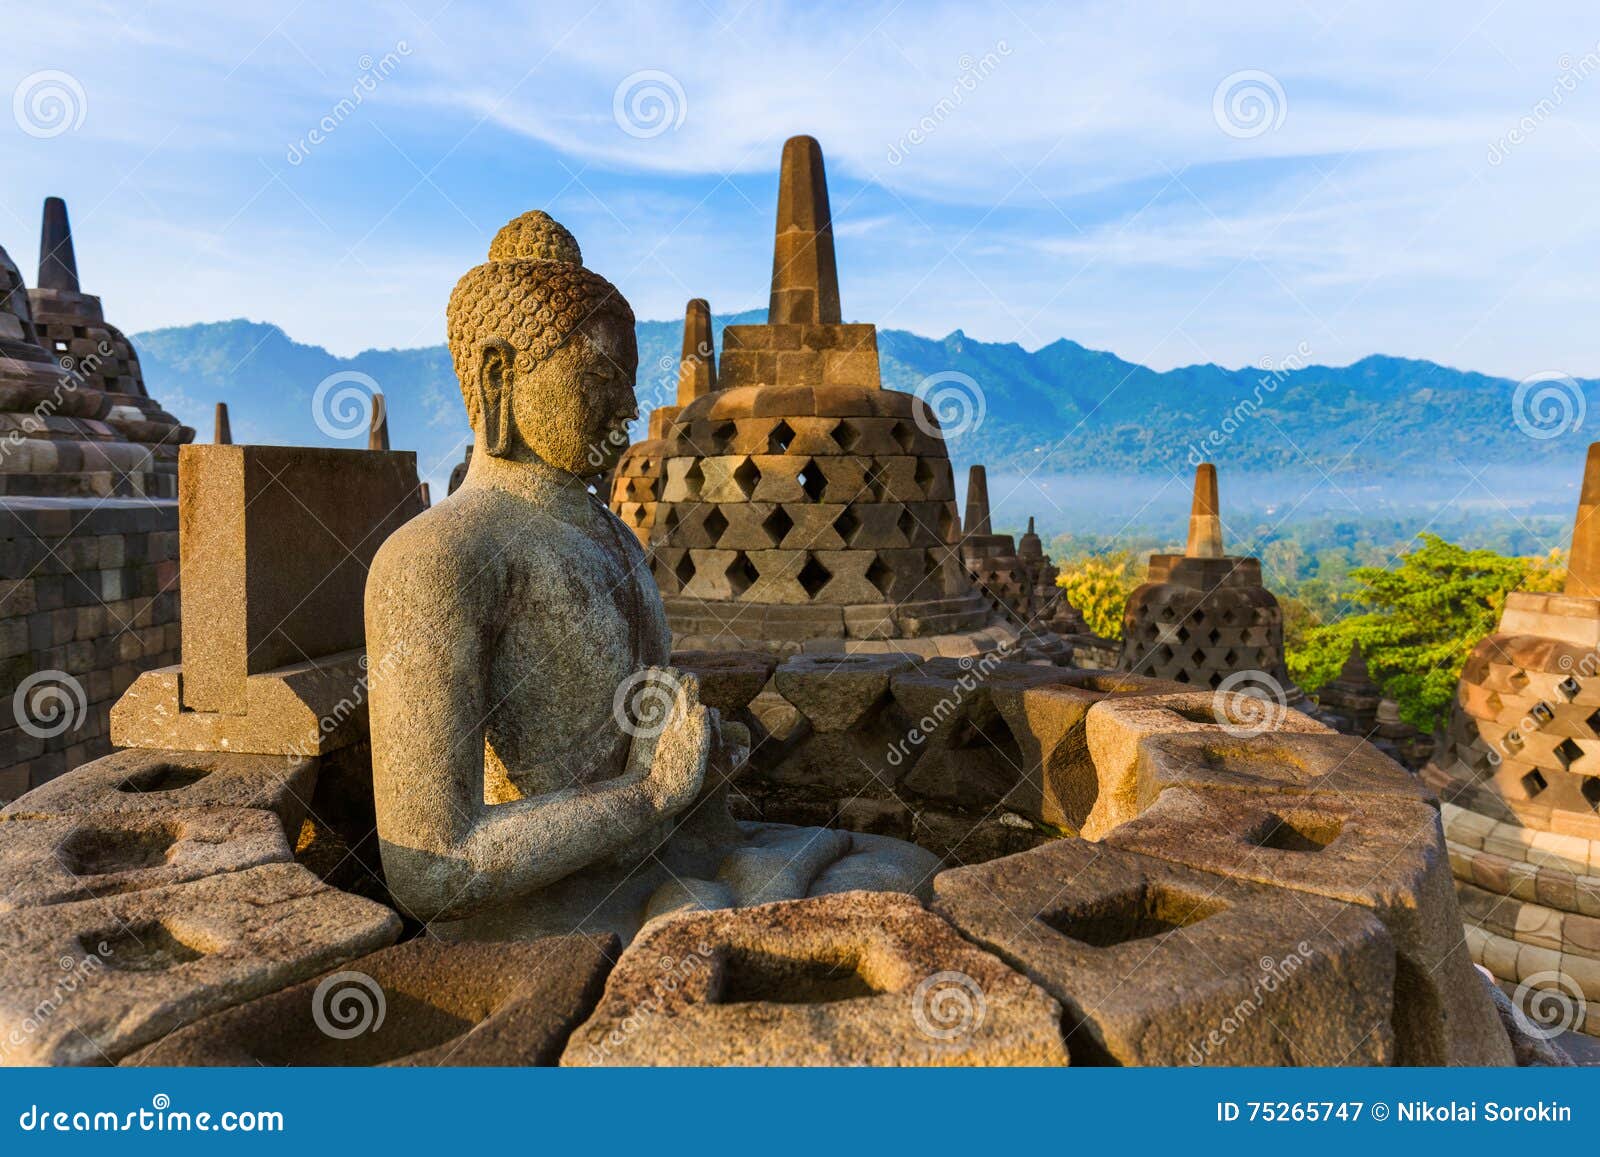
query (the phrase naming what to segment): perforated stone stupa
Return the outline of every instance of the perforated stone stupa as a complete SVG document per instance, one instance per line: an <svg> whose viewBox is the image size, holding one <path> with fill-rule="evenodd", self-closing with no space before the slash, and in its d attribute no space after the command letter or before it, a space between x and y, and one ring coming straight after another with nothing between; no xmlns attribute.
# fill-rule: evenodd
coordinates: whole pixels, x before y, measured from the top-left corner
<svg viewBox="0 0 1600 1157"><path fill-rule="evenodd" d="M768 324L726 327L717 390L690 402L672 420L664 436L665 479L650 539L653 569L680 649L728 649L749 645L788 650L916 650L926 654L972 654L1015 639L970 583L960 561L952 469L933 411L913 395L880 388L875 327L842 323L832 227L821 150L814 139L797 136L783 151Z"/></svg>
<svg viewBox="0 0 1600 1157"><path fill-rule="evenodd" d="M696 298L687 303L675 404L656 407L648 416L648 438L629 447L616 465L610 499L611 510L629 526L645 546L649 543L662 490L664 455L667 431L682 409L695 400L716 391L716 364L709 302Z"/></svg>
<svg viewBox="0 0 1600 1157"><path fill-rule="evenodd" d="M1464 668L1442 747L1423 774L1444 800L1445 827L1473 956L1510 988L1531 978L1534 987L1559 989L1567 1000L1581 1000L1582 1030L1600 1036L1600 657L1600 442L1590 446L1575 523L1567 580L1562 593L1510 592L1496 630L1476 646Z"/></svg>
<svg viewBox="0 0 1600 1157"><path fill-rule="evenodd" d="M1263 587L1259 559L1225 554L1215 466L1206 462L1197 468L1186 552L1182 555L1151 555L1147 581L1131 594L1125 607L1121 670L1212 689L1236 672L1259 672L1277 682L1288 698L1298 697L1289 680L1284 657L1282 612L1275 597Z"/></svg>
<svg viewBox="0 0 1600 1157"><path fill-rule="evenodd" d="M121 333L104 321L99 299L81 292L64 203L52 197L44 206L39 289L29 292L17 267L0 248L0 703L0 799L10 798L108 750L110 703L147 668L176 661L179 637L178 616L176 465L179 446L194 436L146 395L133 350Z"/></svg>

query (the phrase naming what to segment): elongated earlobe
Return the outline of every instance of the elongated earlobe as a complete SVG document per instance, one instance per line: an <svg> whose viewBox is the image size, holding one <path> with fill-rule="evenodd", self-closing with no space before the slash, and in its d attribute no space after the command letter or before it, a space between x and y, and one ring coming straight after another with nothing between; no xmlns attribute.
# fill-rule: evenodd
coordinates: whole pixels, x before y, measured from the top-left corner
<svg viewBox="0 0 1600 1157"><path fill-rule="evenodd" d="M507 457L511 447L511 400L512 356L510 351L498 345L492 345L484 349L477 384L486 453L494 457Z"/></svg>

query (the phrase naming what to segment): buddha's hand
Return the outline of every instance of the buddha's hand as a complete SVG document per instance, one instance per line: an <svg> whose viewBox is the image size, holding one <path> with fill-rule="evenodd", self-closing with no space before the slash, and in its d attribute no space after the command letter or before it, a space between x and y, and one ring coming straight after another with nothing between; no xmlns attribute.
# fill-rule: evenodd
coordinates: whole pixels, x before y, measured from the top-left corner
<svg viewBox="0 0 1600 1157"><path fill-rule="evenodd" d="M636 673L624 686L630 693L619 692L618 701L624 728L634 735L629 765L647 768L641 783L656 808L669 814L681 810L694 800L703 784L714 737L710 712L700 701L697 677L674 669L651 667Z"/></svg>

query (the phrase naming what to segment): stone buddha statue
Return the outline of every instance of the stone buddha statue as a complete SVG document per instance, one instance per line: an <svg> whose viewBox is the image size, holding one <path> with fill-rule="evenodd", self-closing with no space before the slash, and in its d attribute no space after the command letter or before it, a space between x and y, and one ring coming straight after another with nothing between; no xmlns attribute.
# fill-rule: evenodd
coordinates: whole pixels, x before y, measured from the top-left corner
<svg viewBox="0 0 1600 1157"><path fill-rule="evenodd" d="M632 310L613 285L585 268L572 234L542 212L512 220L493 240L488 260L459 280L448 306L448 343L475 440L461 488L393 533L373 560L365 595L374 789L384 871L396 904L446 938L512 938L578 931L615 931L627 941L648 918L682 909L731 907L854 889L925 892L939 863L931 853L893 839L831 830L735 822L727 812L726 783L748 748L748 734L699 702L695 678L667 667L671 635L638 539L585 484L619 458L637 410L634 389L637 355Z"/></svg>

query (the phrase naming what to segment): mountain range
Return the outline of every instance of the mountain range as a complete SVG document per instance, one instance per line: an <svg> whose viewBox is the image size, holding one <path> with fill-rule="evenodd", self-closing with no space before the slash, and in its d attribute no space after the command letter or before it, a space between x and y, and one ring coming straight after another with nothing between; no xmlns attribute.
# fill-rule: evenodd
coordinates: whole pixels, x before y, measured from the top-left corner
<svg viewBox="0 0 1600 1157"><path fill-rule="evenodd" d="M1425 477L1447 463L1475 470L1490 463L1576 480L1587 441L1581 422L1559 437L1531 437L1513 413L1517 382L1422 361L1374 355L1342 368L1316 365L1228 369L1210 363L1159 372L1063 338L1031 352L1014 343L983 342L956 331L941 340L887 328L878 332L883 382L889 387L948 395L939 409L957 465L983 460L994 471L1171 475L1208 458L1231 470L1265 473L1297 471L1377 477ZM364 446L360 412L334 406L340 390L381 390L386 397L392 446L417 450L420 471L439 491L465 446L467 424L446 347L364 351L347 359L293 340L275 325L238 319L133 334L150 394L209 441L214 401L228 402L235 442ZM638 391L642 412L673 399L682 321L643 321L638 324L640 359ZM1557 393L1540 412L1547 421L1564 404L1578 416L1600 404L1600 382L1551 382ZM764 311L752 310L715 319L718 349L724 324L764 322ZM341 439L340 419L356 427Z"/></svg>

